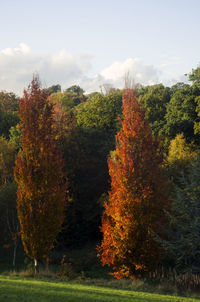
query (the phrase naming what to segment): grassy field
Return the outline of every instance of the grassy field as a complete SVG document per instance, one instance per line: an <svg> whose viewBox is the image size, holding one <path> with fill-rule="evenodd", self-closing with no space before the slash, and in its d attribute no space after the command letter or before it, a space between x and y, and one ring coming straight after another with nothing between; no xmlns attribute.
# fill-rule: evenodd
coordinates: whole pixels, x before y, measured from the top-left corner
<svg viewBox="0 0 200 302"><path fill-rule="evenodd" d="M63 302L96 302L94 301L103 302L127 302L131 301L138 302L143 302L150 301L148 302L177 301L184 301L186 302L199 301L199 299L156 294L109 288L105 287L84 284L82 283L54 281L38 280L16 277L4 276L0 276L0 302Z"/></svg>

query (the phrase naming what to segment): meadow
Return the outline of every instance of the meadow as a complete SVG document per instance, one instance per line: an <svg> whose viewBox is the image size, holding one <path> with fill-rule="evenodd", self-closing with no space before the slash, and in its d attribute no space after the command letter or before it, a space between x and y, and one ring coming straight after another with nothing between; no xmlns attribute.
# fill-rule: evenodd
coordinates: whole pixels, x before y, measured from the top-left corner
<svg viewBox="0 0 200 302"><path fill-rule="evenodd" d="M17 277L6 276L0 275L0 301L2 302L6 301L11 302L38 302L36 301L45 302L83 302L92 302L96 301L103 302L112 302L127 301L143 302L150 301L148 302L177 301L183 301L191 302L200 300L196 298L181 297L151 293L135 291L118 289L107 287L92 285L88 285L81 282L80 283L69 281L65 282L59 281L39 280Z"/></svg>
<svg viewBox="0 0 200 302"><path fill-rule="evenodd" d="M69 302L100 301L110 302L119 301L137 301L141 302L146 301L200 301L200 296L197 291L179 288L171 281L164 279L154 279L150 278L133 280L129 279L124 279L118 280L108 273L112 271L107 267L102 267L96 256L96 249L94 245L88 245L79 249L71 249L60 252L55 250L51 254L52 260L49 265L49 270L47 273L45 263L40 263L40 273L34 276L33 264L31 260L26 257L21 246L17 253L17 260L15 269L12 266L12 251L8 249L0 250L0 302L33 302L42 301L54 302L71 301ZM64 264L62 258L63 252L66 256Z"/></svg>

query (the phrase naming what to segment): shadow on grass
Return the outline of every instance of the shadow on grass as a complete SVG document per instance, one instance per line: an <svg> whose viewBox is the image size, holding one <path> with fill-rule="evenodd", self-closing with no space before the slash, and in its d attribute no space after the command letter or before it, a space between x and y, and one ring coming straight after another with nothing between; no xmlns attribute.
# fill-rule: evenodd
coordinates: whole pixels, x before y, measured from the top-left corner
<svg viewBox="0 0 200 302"><path fill-rule="evenodd" d="M127 302L131 301L138 302L144 302L148 301L151 302L174 301L200 301L194 299L168 296L164 296L156 294L152 294L122 290L112 289L94 286L89 286L80 284L47 282L43 281L38 281L34 280L32 281L20 279L10 278L4 278L0 277L0 302L8 301L9 302L38 302L36 301L45 302L88 302L117 302L122 301Z"/></svg>

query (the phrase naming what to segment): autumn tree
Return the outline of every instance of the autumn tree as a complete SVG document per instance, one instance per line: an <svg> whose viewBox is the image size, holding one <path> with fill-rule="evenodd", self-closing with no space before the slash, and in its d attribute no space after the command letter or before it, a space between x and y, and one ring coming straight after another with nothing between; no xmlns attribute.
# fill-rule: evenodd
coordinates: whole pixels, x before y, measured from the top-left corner
<svg viewBox="0 0 200 302"><path fill-rule="evenodd" d="M54 106L48 99L48 94L40 89L40 84L38 78L34 77L31 84L20 100L19 109L19 114L22 132L22 148L19 152L16 160L15 173L15 179L18 185L17 198L17 208L21 232L21 237L26 254L35 261L36 272L38 269L38 261L47 257L49 252L52 248L57 235L61 230L64 216L66 189L66 179L63 172L63 163L61 155L56 146L55 138L57 128L53 119L54 113Z"/></svg>
<svg viewBox="0 0 200 302"><path fill-rule="evenodd" d="M191 164L196 156L198 152L196 145L191 143L189 145L186 140L183 134L177 134L177 136L170 142L167 160L167 164L166 167L168 169L168 173L169 177L172 181L172 183L174 183L178 184L180 179L181 174L182 175L189 175L189 172L191 168Z"/></svg>
<svg viewBox="0 0 200 302"><path fill-rule="evenodd" d="M152 270L158 265L160 256L160 248L153 238L152 231L159 232L160 225L164 216L163 211L166 206L168 196L166 183L162 175L160 167L162 162L162 155L158 143L152 136L152 131L148 123L145 119L145 113L139 105L132 89L126 89L123 94L123 113L122 128L116 136L116 149L108 160L109 173L111 178L111 189L109 193L109 199L104 203L105 209L102 220L102 225L103 239L101 245L98 249L103 265L107 264L113 268L114 274L117 278L126 277L132 277L139 274L144 270Z"/></svg>

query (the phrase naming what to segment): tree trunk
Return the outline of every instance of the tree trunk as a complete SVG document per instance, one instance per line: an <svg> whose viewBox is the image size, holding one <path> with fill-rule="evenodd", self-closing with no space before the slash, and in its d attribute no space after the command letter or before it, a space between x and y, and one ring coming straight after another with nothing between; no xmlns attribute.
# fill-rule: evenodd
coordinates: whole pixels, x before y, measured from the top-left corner
<svg viewBox="0 0 200 302"><path fill-rule="evenodd" d="M38 260L36 259L34 259L35 273L35 274L39 273L39 269Z"/></svg>
<svg viewBox="0 0 200 302"><path fill-rule="evenodd" d="M15 241L14 244L13 259L13 267L15 267L16 263L16 257L17 245L17 241Z"/></svg>
<svg viewBox="0 0 200 302"><path fill-rule="evenodd" d="M49 257L47 257L46 260L46 271L48 274L49 270Z"/></svg>

